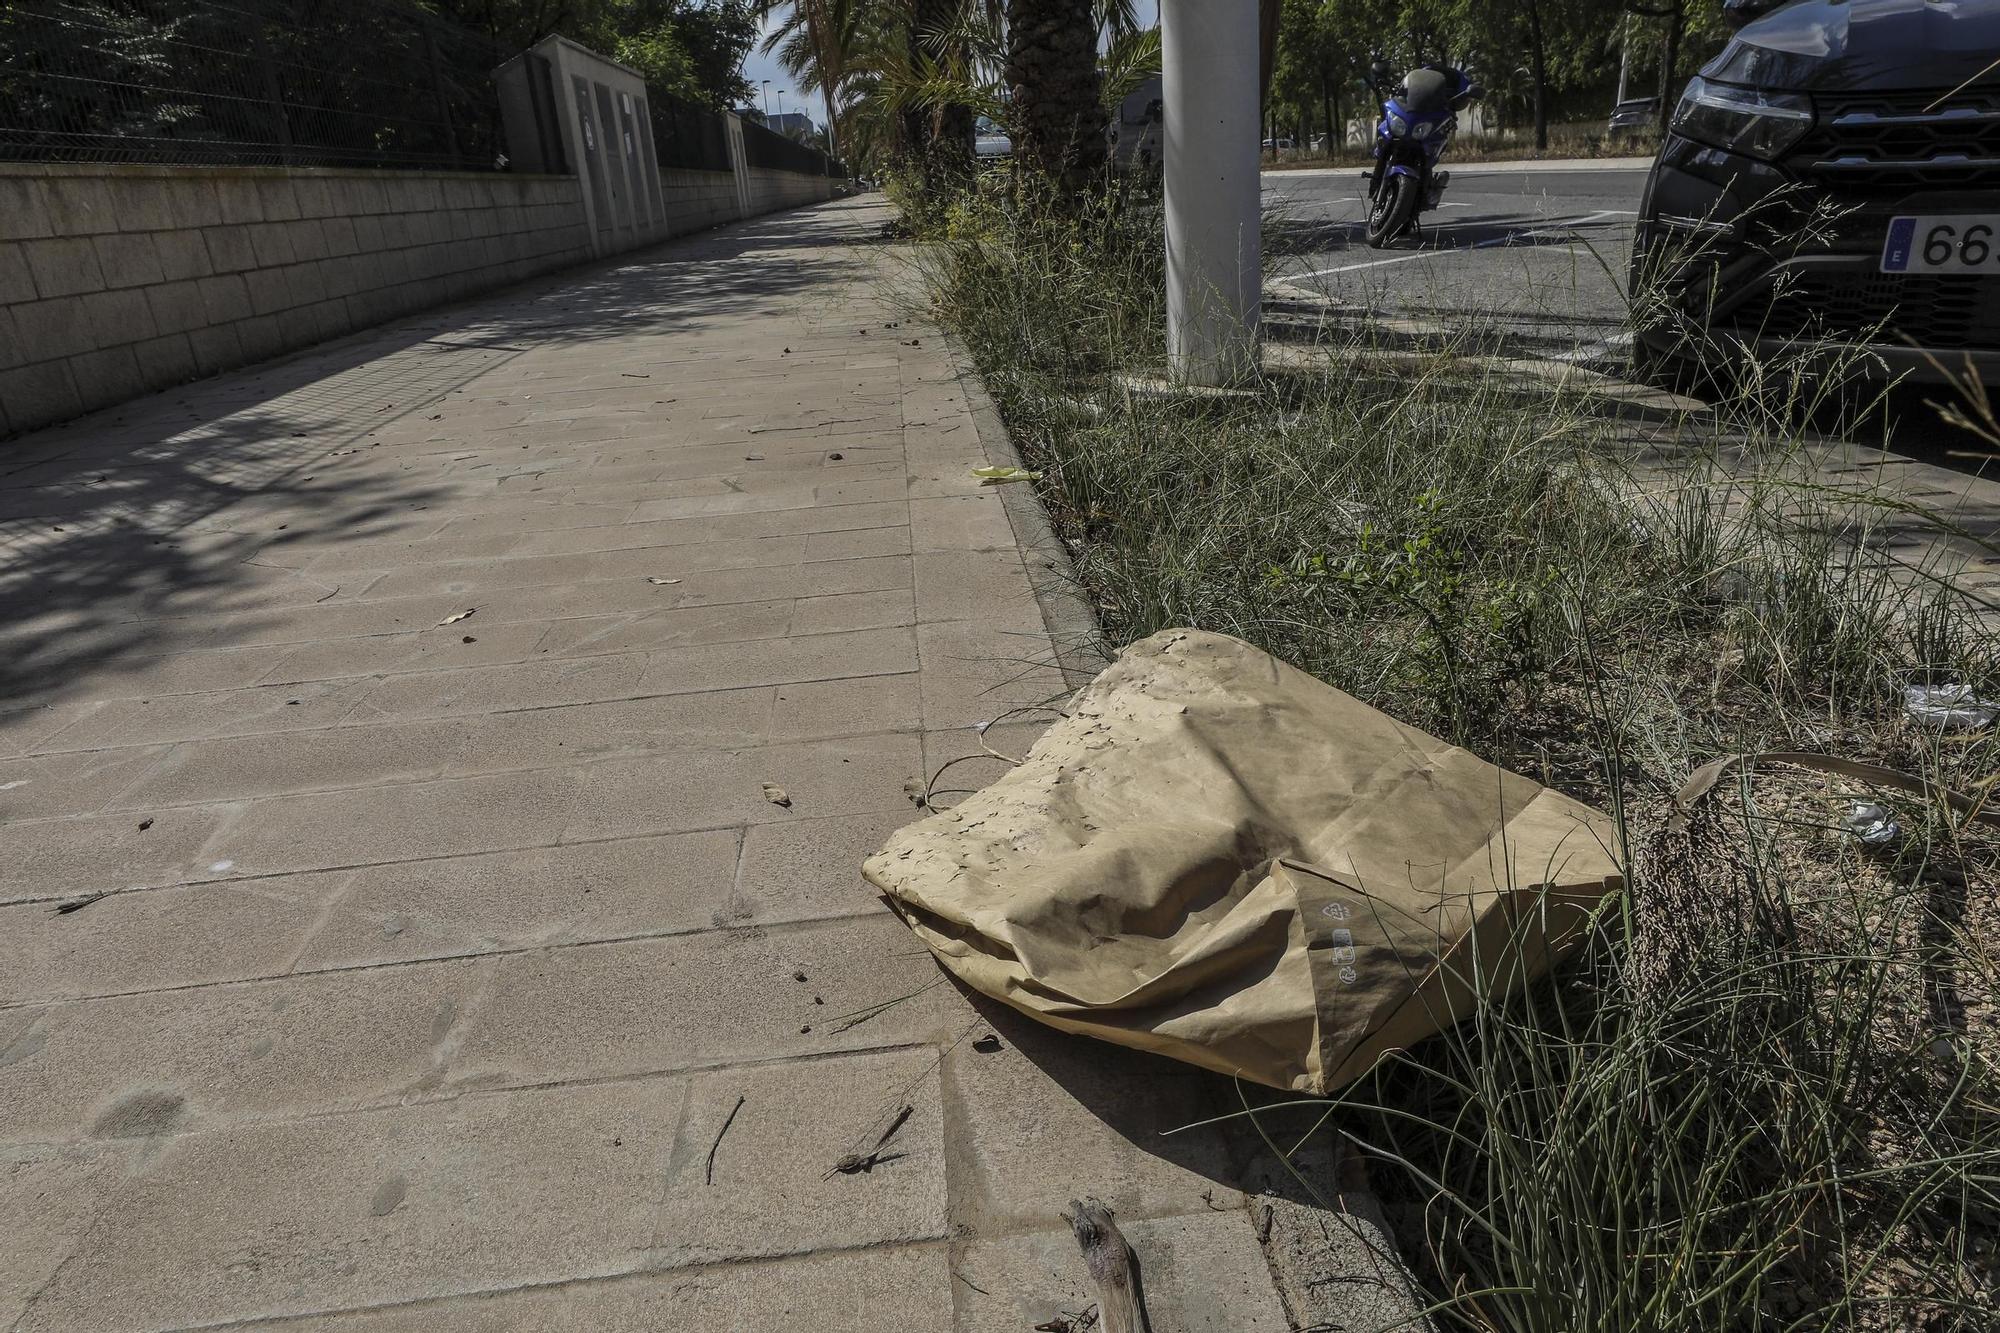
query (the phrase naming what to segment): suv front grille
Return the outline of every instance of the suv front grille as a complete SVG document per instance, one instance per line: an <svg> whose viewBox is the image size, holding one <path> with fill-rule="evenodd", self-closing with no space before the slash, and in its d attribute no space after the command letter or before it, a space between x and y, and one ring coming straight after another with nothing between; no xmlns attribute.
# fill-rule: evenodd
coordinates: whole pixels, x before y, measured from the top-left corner
<svg viewBox="0 0 2000 1333"><path fill-rule="evenodd" d="M1872 342L1900 345L1908 341L1933 349L2000 347L2000 302L1994 302L1990 278L1952 275L1891 275L1850 271L1805 273L1783 283L1780 290L1768 300L1751 300L1731 314L1729 322L1744 336L1785 339L1869 337Z"/></svg>
<svg viewBox="0 0 2000 1333"><path fill-rule="evenodd" d="M1810 181L1863 192L1930 186L2000 185L2000 97L1985 91L1952 93L1948 88L1925 91L1816 96L1814 128L1787 154L1787 162Z"/></svg>

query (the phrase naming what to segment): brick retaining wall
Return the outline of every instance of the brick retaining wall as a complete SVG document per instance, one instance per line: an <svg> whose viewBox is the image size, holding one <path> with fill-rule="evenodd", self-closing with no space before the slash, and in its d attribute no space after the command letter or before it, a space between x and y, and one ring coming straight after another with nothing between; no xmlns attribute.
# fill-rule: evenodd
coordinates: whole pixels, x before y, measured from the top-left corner
<svg viewBox="0 0 2000 1333"><path fill-rule="evenodd" d="M18 431L307 345L582 260L589 254L575 178L289 169L0 164L0 432Z"/></svg>

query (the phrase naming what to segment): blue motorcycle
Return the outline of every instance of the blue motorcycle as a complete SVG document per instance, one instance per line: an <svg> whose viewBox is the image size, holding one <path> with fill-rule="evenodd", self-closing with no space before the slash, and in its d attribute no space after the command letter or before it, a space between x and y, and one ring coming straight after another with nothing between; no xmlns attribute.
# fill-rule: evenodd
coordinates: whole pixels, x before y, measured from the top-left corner
<svg viewBox="0 0 2000 1333"><path fill-rule="evenodd" d="M1482 90L1460 70L1425 66L1408 74L1392 96L1386 97L1374 147L1375 165L1368 174L1370 206L1364 231L1369 247L1379 248L1414 231L1423 210L1437 207L1450 175L1435 167L1456 128L1456 111L1481 96ZM1387 67L1375 65L1377 86L1387 81Z"/></svg>

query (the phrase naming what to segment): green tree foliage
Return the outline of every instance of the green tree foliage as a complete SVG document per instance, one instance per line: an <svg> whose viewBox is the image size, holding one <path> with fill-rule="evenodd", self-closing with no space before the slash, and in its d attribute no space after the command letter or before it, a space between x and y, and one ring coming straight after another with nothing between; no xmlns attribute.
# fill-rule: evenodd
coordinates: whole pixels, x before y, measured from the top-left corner
<svg viewBox="0 0 2000 1333"><path fill-rule="evenodd" d="M1518 0L1502 7L1468 0L1454 7L1467 50L1486 59L1481 74L1496 91L1504 91L1526 105L1537 149L1547 149L1551 101L1563 91L1603 83L1618 61L1612 43L1622 11L1622 0Z"/></svg>
<svg viewBox="0 0 2000 1333"><path fill-rule="evenodd" d="M1676 99L1688 76L1726 41L1729 31L1720 5L1709 0L1626 0L1627 21L1624 30L1637 68L1651 70L1658 80L1653 90L1660 96L1659 123L1664 130Z"/></svg>
<svg viewBox="0 0 2000 1333"><path fill-rule="evenodd" d="M427 0L426 7L455 23L484 32L503 47L522 50L554 32L634 67L657 89L689 101L725 108L748 100L750 90L740 68L758 33L756 0Z"/></svg>
<svg viewBox="0 0 2000 1333"><path fill-rule="evenodd" d="M615 57L639 70L656 86L689 100L724 108L743 103L752 93L740 70L758 32L750 0L633 0L624 7L623 25L614 49Z"/></svg>
<svg viewBox="0 0 2000 1333"><path fill-rule="evenodd" d="M1351 6L1327 3L1323 0L1283 0L1271 89L1271 108L1285 123L1299 127L1302 140L1313 137L1304 127L1315 126L1332 150L1343 142L1346 119L1364 103L1371 49L1367 33Z"/></svg>
<svg viewBox="0 0 2000 1333"><path fill-rule="evenodd" d="M837 157L842 150L840 124L849 82L860 66L859 53L881 40L886 0L755 0L759 18L778 16L779 23L766 38L762 49L776 54L802 91L817 91L823 100L830 149Z"/></svg>
<svg viewBox="0 0 2000 1333"><path fill-rule="evenodd" d="M1325 124L1346 112L1339 94L1360 92L1369 63L1378 58L1398 72L1430 61L1468 69L1485 88L1494 108L1533 127L1537 147L1547 147L1549 122L1563 105L1602 98L1615 84L1621 60L1630 52L1631 96L1659 92L1670 106L1689 73L1727 38L1719 0L1394 0L1284 0L1277 61L1271 92L1271 109L1285 124Z"/></svg>

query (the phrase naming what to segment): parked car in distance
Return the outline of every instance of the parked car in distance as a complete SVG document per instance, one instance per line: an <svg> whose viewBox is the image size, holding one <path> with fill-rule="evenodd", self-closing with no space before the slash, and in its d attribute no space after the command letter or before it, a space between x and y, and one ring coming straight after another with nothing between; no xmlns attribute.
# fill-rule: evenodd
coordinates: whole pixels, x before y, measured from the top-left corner
<svg viewBox="0 0 2000 1333"><path fill-rule="evenodd" d="M1645 187L1633 248L1633 286L1640 313L1636 355L1642 370L1673 374L1728 359L1804 350L1815 358L1843 357L1874 376L1936 379L1972 366L1991 383L2000 365L2000 0L1855 4L1840 0L1729 0L1725 11L1744 25L1686 87Z"/></svg>
<svg viewBox="0 0 2000 1333"><path fill-rule="evenodd" d="M974 152L977 159L1000 159L1010 157L1012 153L1011 137L995 122L989 117L979 116L975 125Z"/></svg>
<svg viewBox="0 0 2000 1333"><path fill-rule="evenodd" d="M1619 101L1610 115L1607 127L1608 132L1614 134L1628 134L1648 131L1657 124L1660 99L1656 96Z"/></svg>

